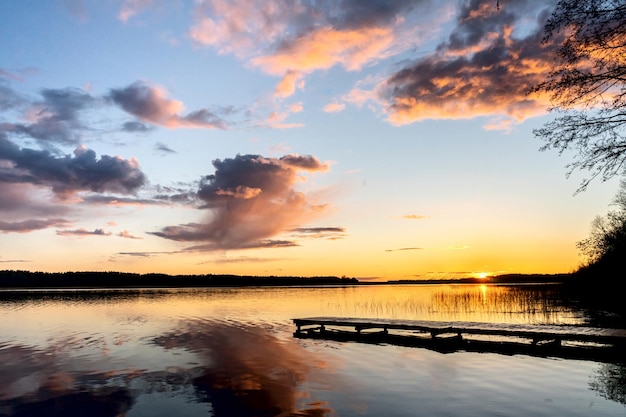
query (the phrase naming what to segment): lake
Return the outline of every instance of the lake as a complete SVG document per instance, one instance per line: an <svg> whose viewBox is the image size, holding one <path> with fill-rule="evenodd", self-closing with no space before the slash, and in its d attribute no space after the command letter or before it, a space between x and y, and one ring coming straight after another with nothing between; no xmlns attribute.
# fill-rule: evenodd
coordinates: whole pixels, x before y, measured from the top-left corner
<svg viewBox="0 0 626 417"><path fill-rule="evenodd" d="M377 285L365 286L309 288L282 287L264 288L150 289L141 290L0 292L0 416L229 416L626 416L626 370L621 364L489 353L459 352L445 354L420 348L293 338L292 318L324 316L535 324L584 324L586 312L562 304L550 286L449 285Z"/></svg>

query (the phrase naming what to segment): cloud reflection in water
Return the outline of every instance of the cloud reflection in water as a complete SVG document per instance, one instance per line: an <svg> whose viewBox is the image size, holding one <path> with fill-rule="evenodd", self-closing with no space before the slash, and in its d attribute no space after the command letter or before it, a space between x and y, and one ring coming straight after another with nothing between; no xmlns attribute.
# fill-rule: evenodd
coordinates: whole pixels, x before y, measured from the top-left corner
<svg viewBox="0 0 626 417"><path fill-rule="evenodd" d="M261 327L202 320L181 321L180 326L148 341L150 353L159 356L165 350L164 358L174 350L185 350L198 359L188 363L189 367L171 366L164 361L162 369L115 369L115 365L107 359L82 356L77 352L82 350L64 338L52 341L45 349L16 344L0 346L0 361L3 371L0 375L0 417L51 416L70 416L111 417L137 415L146 412L146 404L163 412L175 402L188 408L177 410L191 416L199 404L206 404L216 417L257 416L302 416L319 417L326 416L331 412L325 403L310 399L302 387L305 382L310 382L315 369L325 367L327 363L317 360L298 345L281 341Z"/></svg>
<svg viewBox="0 0 626 417"><path fill-rule="evenodd" d="M194 379L193 383L201 400L211 402L215 416L324 416L331 411L322 403L309 403L307 409L297 410L298 401L305 394L298 391L298 387L304 382L315 363L294 345L286 345L258 327L243 327L225 323L196 321L185 324L185 330L156 338L155 343L167 349L183 347L198 353L201 358L207 362L203 364L204 374ZM324 366L323 362L317 362L317 366Z"/></svg>

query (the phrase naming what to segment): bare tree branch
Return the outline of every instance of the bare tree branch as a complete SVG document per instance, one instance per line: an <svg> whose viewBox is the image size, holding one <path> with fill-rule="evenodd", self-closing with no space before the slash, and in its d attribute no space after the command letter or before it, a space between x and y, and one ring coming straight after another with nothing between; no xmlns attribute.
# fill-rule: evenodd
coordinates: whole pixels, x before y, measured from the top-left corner
<svg viewBox="0 0 626 417"><path fill-rule="evenodd" d="M577 152L575 161L568 164L569 174L576 170L589 171L592 177L582 181L578 191L584 190L594 178L608 179L623 172L626 161L626 139L624 135L626 126L626 2L622 0L560 0L545 27L544 43L564 38L556 55L556 64L544 82L534 87L531 92L549 94L552 102L551 111L560 113L556 119L535 130L534 134L546 142L541 150L556 149L561 153L571 148Z"/></svg>

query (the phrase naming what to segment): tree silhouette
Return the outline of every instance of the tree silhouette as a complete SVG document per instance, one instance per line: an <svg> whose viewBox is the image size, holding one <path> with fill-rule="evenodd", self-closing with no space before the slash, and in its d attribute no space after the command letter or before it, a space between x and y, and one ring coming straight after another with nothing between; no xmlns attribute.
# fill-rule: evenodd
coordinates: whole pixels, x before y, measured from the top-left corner
<svg viewBox="0 0 626 417"><path fill-rule="evenodd" d="M550 94L552 104L550 110L559 114L556 119L535 130L534 134L545 141L542 150L555 149L562 153L566 150L573 150L577 153L573 162L568 164L568 175L577 170L588 171L592 177L583 180L578 191L584 190L592 180L598 177L606 180L622 172L626 161L626 84L626 3L622 0L560 0L545 27L544 42L548 43L564 37L557 51L555 64L544 82L534 87L531 91Z"/></svg>
<svg viewBox="0 0 626 417"><path fill-rule="evenodd" d="M626 180L620 181L620 188L613 202L616 208L605 216L599 216L593 221L590 236L586 239L578 242L577 246L587 258L587 264L580 269L580 271L599 272L607 274L623 273L626 262Z"/></svg>

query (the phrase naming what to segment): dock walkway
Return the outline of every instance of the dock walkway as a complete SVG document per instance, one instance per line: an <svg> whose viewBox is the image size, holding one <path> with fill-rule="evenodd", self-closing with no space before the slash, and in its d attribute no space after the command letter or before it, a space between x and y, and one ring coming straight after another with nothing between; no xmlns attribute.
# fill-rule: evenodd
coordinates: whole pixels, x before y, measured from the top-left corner
<svg viewBox="0 0 626 417"><path fill-rule="evenodd" d="M612 329L565 325L539 325L463 322L450 322L329 317L293 318L296 329L294 336L300 338L311 338L374 343L384 343L423 347L443 352L449 352L461 350L492 352L512 354L517 353L545 356L554 356L570 358L619 360L626 360L626 329Z"/></svg>

